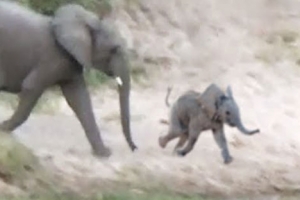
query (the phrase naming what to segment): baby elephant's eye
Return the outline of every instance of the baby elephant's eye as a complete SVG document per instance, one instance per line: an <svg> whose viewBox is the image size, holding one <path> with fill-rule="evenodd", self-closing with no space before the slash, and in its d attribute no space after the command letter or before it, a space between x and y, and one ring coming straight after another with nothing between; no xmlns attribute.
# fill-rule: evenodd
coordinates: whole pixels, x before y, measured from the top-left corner
<svg viewBox="0 0 300 200"><path fill-rule="evenodd" d="M229 117L230 113L229 111L228 111L226 111L226 115L228 115Z"/></svg>

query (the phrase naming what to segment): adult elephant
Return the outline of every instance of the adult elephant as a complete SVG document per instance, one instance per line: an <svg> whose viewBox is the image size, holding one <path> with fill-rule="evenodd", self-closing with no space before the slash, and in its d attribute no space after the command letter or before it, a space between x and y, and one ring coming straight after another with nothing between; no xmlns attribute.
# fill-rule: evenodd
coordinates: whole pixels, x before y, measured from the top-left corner
<svg viewBox="0 0 300 200"><path fill-rule="evenodd" d="M59 85L65 98L79 120L91 145L94 154L100 157L107 157L111 155L110 149L105 146L103 142L93 114L91 102L85 83L83 76L83 69L93 67L116 79L118 83L121 119L123 131L128 144L132 152L137 148L131 139L130 120L130 79L129 64L126 58L126 52L118 34L108 23L100 19L93 13L78 5L73 4L69 4L59 7L53 17L44 16L34 12L15 3L2 1L0 3L0 90L19 95L19 101L18 106L11 118L5 121L0 124L0 129L9 132L15 129L27 120L32 110L39 98L46 89L54 85Z"/></svg>

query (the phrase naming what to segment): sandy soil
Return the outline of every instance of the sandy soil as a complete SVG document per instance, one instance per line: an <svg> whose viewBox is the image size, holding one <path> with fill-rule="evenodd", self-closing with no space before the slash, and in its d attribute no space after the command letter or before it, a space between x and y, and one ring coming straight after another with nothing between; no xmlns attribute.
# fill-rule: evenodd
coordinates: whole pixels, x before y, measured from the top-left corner
<svg viewBox="0 0 300 200"><path fill-rule="evenodd" d="M136 186L155 187L164 187L183 192L230 195L235 194L257 194L300 189L300 135L300 108L299 94L300 90L300 71L299 62L300 56L299 17L300 3L292 0L253 0L251 3L237 0L205 0L200 2L196 0L181 1L177 0L167 3L156 0L152 0L124 10L117 10L113 18L122 31L129 47L136 52L140 60L144 61L152 77L146 81L146 86L134 85L131 98L132 112L132 127L133 137L140 150L131 154L122 135L118 118L118 110L117 93L109 88L104 89L93 95L94 109L100 129L107 145L113 150L113 156L106 160L97 160L90 155L89 148L81 126L63 100L58 112L54 115L44 114L33 114L25 124L15 131L15 135L23 142L34 150L48 165L59 173L63 173L66 181L80 187L78 180L92 180L96 182L111 180L131 183ZM235 160L229 165L223 165L219 149L215 143L210 132L203 132L192 152L183 158L172 155L173 142L165 149L159 149L157 142L158 136L167 132L167 126L159 123L159 119L167 119L169 111L164 104L166 89L171 84L174 88L171 99L173 102L184 90L193 89L201 91L213 81L224 88L231 84L237 102L240 106L243 121L248 128L260 128L261 134L248 137L229 127L225 129L230 151ZM7 117L11 112L1 112L1 119Z"/></svg>

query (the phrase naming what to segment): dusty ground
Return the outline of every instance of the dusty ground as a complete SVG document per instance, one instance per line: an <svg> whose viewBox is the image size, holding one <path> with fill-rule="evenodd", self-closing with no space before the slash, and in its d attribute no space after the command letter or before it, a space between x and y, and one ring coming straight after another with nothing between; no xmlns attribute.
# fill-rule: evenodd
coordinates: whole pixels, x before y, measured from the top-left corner
<svg viewBox="0 0 300 200"><path fill-rule="evenodd" d="M117 10L117 14L113 16L127 40L129 48L135 49L140 59L146 63L153 77L142 86L134 85L131 98L132 112L132 127L133 137L140 150L131 154L122 135L118 119L118 110L117 93L109 88L104 89L93 95L94 112L106 143L113 150L113 156L107 160L97 160L90 155L88 144L81 127L73 114L63 101L57 114L33 114L27 122L15 132L16 136L35 151L50 167L63 174L67 182L73 183L74 187L79 186L78 180L93 180L100 183L106 180L114 180L131 183L136 186L155 187L165 187L181 191L190 191L209 194L256 194L300 189L300 135L300 103L299 99L300 85L300 50L299 41L300 3L292 0L253 0L251 3L237 0L205 0L200 3L196 0L181 1L177 0L167 3L156 0L142 2L139 7L134 6L124 10ZM157 138L167 132L167 126L159 123L160 119L168 117L168 108L163 104L167 86L172 85L174 89L170 99L174 101L184 90L191 89L202 90L213 81L224 88L231 85L242 114L242 119L248 128L260 128L261 133L250 137L244 136L234 129L226 127L226 134L234 161L228 166L223 165L221 156L210 132L204 132L199 139L195 149L183 159L172 155L173 142L164 151L158 147ZM1 119L6 118L11 112L2 107Z"/></svg>

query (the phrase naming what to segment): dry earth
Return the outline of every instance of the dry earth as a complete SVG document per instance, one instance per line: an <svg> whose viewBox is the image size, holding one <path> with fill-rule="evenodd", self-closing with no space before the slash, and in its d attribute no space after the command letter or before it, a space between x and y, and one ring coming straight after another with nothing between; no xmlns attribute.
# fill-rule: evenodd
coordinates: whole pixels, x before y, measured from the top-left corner
<svg viewBox="0 0 300 200"><path fill-rule="evenodd" d="M93 95L94 110L106 144L110 146L114 155L107 160L97 160L90 155L89 147L80 124L63 100L57 114L33 114L25 124L15 131L15 135L28 146L52 169L64 177L65 181L74 187L80 188L87 179L96 182L115 181L129 183L137 187L164 187L178 191L228 195L239 194L260 194L300 189L300 121L300 103L299 99L300 89L300 2L295 0L254 0L250 1L228 0L219 1L215 0L176 0L170 1L146 0L139 4L134 3L126 9L116 9L112 18L121 29L129 48L136 53L140 62L144 62L151 77L143 81L143 85L134 84L131 97L133 137L140 150L131 154L122 135L118 119L118 110L117 93L109 88L102 89ZM167 126L158 122L162 119L167 119L169 111L164 104L166 89L171 84L174 88L171 98L173 102L186 89L202 90L213 81L225 89L230 84L240 107L243 121L248 128L260 128L261 133L250 137L244 136L235 129L226 127L226 134L234 161L229 165L223 165L221 156L210 132L204 132L200 137L195 149L183 159L172 155L173 142L165 149L159 149L157 142L158 136L167 132ZM8 117L12 112L3 107L1 119Z"/></svg>

